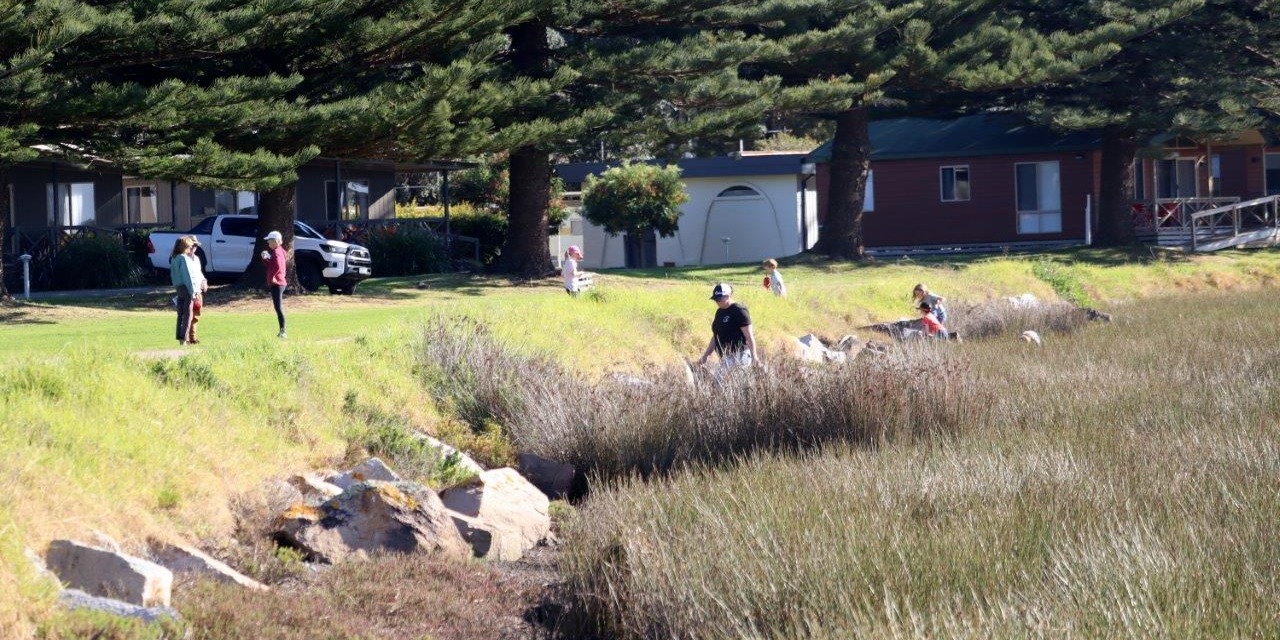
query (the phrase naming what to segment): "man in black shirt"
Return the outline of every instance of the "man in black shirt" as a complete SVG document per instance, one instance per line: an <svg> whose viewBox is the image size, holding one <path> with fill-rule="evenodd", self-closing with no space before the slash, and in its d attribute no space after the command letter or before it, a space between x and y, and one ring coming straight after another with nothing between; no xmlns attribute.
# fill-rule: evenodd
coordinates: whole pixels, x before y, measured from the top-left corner
<svg viewBox="0 0 1280 640"><path fill-rule="evenodd" d="M756 358L756 346L749 313L747 308L734 302L732 298L732 287L726 283L719 283L714 287L711 298L718 306L712 325L713 336L698 362L699 365L704 365L713 351L719 356L722 370L740 366L749 367Z"/></svg>

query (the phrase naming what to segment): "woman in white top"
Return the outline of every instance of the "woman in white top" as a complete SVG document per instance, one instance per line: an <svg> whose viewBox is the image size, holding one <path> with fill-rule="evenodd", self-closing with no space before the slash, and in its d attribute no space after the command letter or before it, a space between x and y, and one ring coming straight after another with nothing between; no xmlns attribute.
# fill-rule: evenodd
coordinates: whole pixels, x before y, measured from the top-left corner
<svg viewBox="0 0 1280 640"><path fill-rule="evenodd" d="M203 295L208 289L207 279L202 270L199 258L195 254L195 250L201 245L195 236L186 236L192 244L184 255L194 287L192 299L192 311L190 327L188 332L187 343L192 344L199 344L197 333L197 328L203 308Z"/></svg>
<svg viewBox="0 0 1280 640"><path fill-rule="evenodd" d="M579 262L583 256L579 246L573 245L567 249L563 263L562 269L562 273L565 289L568 294L574 297L578 296L580 292L578 278L581 272L578 267Z"/></svg>

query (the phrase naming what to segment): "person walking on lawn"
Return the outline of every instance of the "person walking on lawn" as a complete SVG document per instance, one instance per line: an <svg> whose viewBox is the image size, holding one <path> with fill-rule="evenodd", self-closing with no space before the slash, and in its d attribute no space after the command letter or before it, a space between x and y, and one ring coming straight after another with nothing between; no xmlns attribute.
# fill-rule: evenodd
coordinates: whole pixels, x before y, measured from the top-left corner
<svg viewBox="0 0 1280 640"><path fill-rule="evenodd" d="M578 280L581 273L579 266L579 262L583 259L583 255L580 249L577 245L571 245L567 250L564 259L562 269L562 276L566 292L571 296L577 298L581 291L581 288Z"/></svg>
<svg viewBox="0 0 1280 640"><path fill-rule="evenodd" d="M171 283L174 285L176 293L174 300L177 310L176 338L180 345L188 344L191 328L193 305L193 299L198 289L189 266L188 255L194 251L194 245L189 235L177 238L171 253L170 262Z"/></svg>
<svg viewBox="0 0 1280 640"><path fill-rule="evenodd" d="M283 307L283 299L284 291L287 286L286 270L287 266L287 256L282 244L283 239L281 233L277 231L271 231L264 238L269 248L260 253L266 268L266 284L271 294L274 308L277 316L279 328L278 338L286 339L286 322Z"/></svg>
<svg viewBox="0 0 1280 640"><path fill-rule="evenodd" d="M714 316L712 327L713 336L698 362L699 366L705 365L712 352L716 352L720 360L720 373L741 367L750 367L757 358L756 344L748 308L732 301L732 287L726 283L719 283L713 289L711 299L715 301L718 308Z"/></svg>
<svg viewBox="0 0 1280 640"><path fill-rule="evenodd" d="M195 254L196 249L201 245L195 236L187 236L192 243L185 255L188 267L194 287L193 289L191 321L187 339L188 344L200 344L197 335L197 325L200 321L203 307L203 295L208 291L208 283L201 266L199 258Z"/></svg>

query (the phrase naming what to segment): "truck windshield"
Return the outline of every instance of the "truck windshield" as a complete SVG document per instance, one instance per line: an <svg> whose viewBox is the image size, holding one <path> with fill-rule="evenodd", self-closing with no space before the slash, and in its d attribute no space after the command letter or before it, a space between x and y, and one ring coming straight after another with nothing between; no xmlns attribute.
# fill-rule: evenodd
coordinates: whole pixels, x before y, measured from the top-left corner
<svg viewBox="0 0 1280 640"><path fill-rule="evenodd" d="M209 216L204 219L187 233L194 235L208 235L212 234L214 224L217 219L213 216Z"/></svg>
<svg viewBox="0 0 1280 640"><path fill-rule="evenodd" d="M321 240L326 239L320 233L306 224L299 221L294 221L295 228L294 235L304 237Z"/></svg>

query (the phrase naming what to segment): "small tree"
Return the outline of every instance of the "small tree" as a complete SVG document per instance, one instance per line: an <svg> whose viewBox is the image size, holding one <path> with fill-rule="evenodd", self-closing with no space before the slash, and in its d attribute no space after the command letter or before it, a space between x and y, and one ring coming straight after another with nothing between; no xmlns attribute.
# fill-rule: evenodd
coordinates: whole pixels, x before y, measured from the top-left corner
<svg viewBox="0 0 1280 640"><path fill-rule="evenodd" d="M587 220L602 227L613 237L621 233L638 234L653 230L663 237L674 236L678 229L678 220L681 214L680 205L687 201L688 197L679 179L680 169L673 165L663 166L625 163L621 166L609 169L599 176L588 176L583 188L584 216Z"/></svg>

